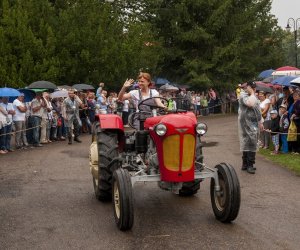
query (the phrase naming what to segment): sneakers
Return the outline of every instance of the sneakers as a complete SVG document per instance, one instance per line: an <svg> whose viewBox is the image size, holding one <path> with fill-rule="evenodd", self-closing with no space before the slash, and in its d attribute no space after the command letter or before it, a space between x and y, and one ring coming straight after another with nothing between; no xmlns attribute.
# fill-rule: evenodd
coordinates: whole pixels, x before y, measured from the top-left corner
<svg viewBox="0 0 300 250"><path fill-rule="evenodd" d="M251 174L255 174L255 170L253 166L249 166L251 167L247 167L247 172Z"/></svg>
<svg viewBox="0 0 300 250"><path fill-rule="evenodd" d="M43 147L43 145L41 144L36 144L32 146L36 147Z"/></svg>
<svg viewBox="0 0 300 250"><path fill-rule="evenodd" d="M0 154L5 154L8 153L4 150L0 150Z"/></svg>

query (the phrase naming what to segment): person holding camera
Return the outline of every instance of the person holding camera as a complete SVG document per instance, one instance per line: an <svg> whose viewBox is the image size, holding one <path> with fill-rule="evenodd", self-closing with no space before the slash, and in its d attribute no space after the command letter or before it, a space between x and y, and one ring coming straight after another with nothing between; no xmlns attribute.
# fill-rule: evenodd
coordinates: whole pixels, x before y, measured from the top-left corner
<svg viewBox="0 0 300 250"><path fill-rule="evenodd" d="M262 117L259 105L259 101L255 95L256 89L256 82L251 81L246 84L246 89L241 91L239 102L239 111L238 122L240 145L240 150L243 152L242 161L243 159L242 170L246 170L249 174L255 174L256 167L254 167L255 161L256 152L258 149L258 140L260 132L263 128L262 121Z"/></svg>

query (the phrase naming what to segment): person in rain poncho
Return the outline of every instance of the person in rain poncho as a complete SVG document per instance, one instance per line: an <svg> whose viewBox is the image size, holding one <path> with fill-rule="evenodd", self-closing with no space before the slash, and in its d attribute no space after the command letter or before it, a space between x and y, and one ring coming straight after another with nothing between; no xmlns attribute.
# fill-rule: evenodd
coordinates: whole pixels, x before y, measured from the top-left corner
<svg viewBox="0 0 300 250"><path fill-rule="evenodd" d="M254 166L255 162L255 158L256 152L258 148L258 140L260 131L262 128L262 122L263 122L261 114L259 104L259 100L255 97L256 86L255 82L247 82L246 89L241 91L239 102L239 114L238 118L239 130L240 149L243 153L242 157L243 161L242 170L247 170L248 173L254 174L256 169Z"/></svg>
<svg viewBox="0 0 300 250"><path fill-rule="evenodd" d="M64 119L67 130L68 140L68 144L72 144L72 128L74 125L74 141L75 141L79 143L82 141L78 139L79 135L79 131L82 124L79 115L79 107L83 108L84 106L82 102L79 97L75 95L74 90L70 89L68 92L69 97L67 98L63 101L62 110L62 115Z"/></svg>

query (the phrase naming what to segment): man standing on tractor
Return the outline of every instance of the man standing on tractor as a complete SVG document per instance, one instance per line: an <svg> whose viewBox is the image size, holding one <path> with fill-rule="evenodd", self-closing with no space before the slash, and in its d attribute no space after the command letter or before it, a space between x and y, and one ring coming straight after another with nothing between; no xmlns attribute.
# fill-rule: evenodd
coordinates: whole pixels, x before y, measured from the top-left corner
<svg viewBox="0 0 300 250"><path fill-rule="evenodd" d="M255 161L256 152L258 148L258 140L260 131L263 127L262 122L263 121L259 105L259 100L255 97L256 86L255 82L251 81L247 83L245 91L242 89L239 101L239 114L238 118L240 146L240 150L244 153L242 157L243 161L242 170L246 170L249 174L255 174L256 167L254 167Z"/></svg>

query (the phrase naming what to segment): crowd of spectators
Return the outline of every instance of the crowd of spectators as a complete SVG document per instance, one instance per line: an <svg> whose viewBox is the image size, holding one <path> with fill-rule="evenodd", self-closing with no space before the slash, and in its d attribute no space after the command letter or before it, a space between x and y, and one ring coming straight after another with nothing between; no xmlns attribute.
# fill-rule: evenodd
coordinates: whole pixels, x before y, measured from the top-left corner
<svg viewBox="0 0 300 250"><path fill-rule="evenodd" d="M286 153L290 152L293 154L299 154L300 150L300 90L294 87L283 87L282 89L276 90L272 93L267 93L263 91L258 91L257 96L260 101L260 107L263 120L263 125L264 129L261 133L259 142L260 148L270 149L271 140L274 149L270 154L276 155L280 153ZM294 123L295 129L292 133L291 131L291 124Z"/></svg>
<svg viewBox="0 0 300 250"><path fill-rule="evenodd" d="M24 102L24 94L22 94L10 104L8 97L0 97L0 154L5 154L14 151L11 145L11 138L12 132L15 132L15 149L25 149L29 147L41 147L45 144L55 141L65 141L67 134L67 130L63 113L64 108L63 105L64 98L51 98L50 94L46 92L41 93L37 92L35 98L30 102ZM292 120L300 133L300 91L293 88L284 87L283 89L275 90L274 93L257 92L264 121L264 130L261 134L259 143L261 147L266 149L270 147L271 138L274 145L274 154L279 153L279 144L283 153L291 152L298 154L300 146L298 134L297 140L288 142L287 137L288 131ZM238 108L238 99L241 88L240 84L236 90L237 91L227 92L220 95L212 88L207 91L200 92L188 91L184 89L177 91L159 91L161 96L169 100L167 104L169 110L178 109L191 110L198 116L206 116L212 113L226 113L237 112ZM94 122L96 113L105 114L117 114L121 116L125 127L129 127L128 122L128 118L131 113L135 112L137 108L137 104L132 100L119 101L116 92L108 92L105 88L104 83L100 83L96 93L90 91L76 93L81 100L82 104L79 110L80 126L80 133L92 133L92 123Z"/></svg>

